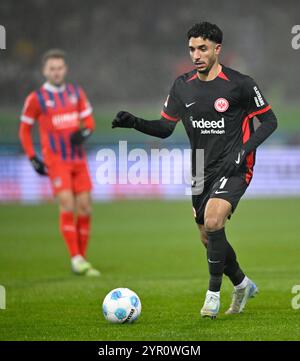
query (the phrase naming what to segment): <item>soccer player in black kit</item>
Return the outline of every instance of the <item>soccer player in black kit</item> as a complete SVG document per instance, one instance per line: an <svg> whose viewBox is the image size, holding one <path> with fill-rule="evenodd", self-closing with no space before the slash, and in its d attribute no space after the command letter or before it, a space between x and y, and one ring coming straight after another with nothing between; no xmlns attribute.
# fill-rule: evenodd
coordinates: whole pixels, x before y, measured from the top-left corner
<svg viewBox="0 0 300 361"><path fill-rule="evenodd" d="M201 310L201 316L213 318L217 316L220 305L220 291L223 273L229 277L234 287L232 302L225 314L234 314L242 312L248 299L254 296L258 291L257 286L244 273L237 261L236 254L226 237L225 228L226 221L232 214L252 179L256 148L277 128L277 120L273 112L253 79L219 63L219 58L223 36L222 32L216 25L206 22L201 22L193 26L187 33L189 50L195 69L178 77L175 81L164 105L160 120L144 120L122 110L118 113L112 123L112 127L134 128L139 131L156 137L165 138L172 134L178 121L182 120L190 141L192 152L192 175L194 179L192 189L197 187L197 165L196 149L204 149L204 186L202 192L192 192L192 200L196 222L199 228L201 239L207 249L207 257L210 277L204 305ZM260 125L255 131L253 123L254 116L259 120Z"/></svg>

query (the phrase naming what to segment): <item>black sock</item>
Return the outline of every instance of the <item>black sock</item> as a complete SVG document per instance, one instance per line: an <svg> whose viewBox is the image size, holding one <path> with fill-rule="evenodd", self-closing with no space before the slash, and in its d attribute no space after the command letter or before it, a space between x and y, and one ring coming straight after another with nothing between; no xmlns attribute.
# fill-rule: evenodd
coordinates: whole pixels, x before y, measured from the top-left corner
<svg viewBox="0 0 300 361"><path fill-rule="evenodd" d="M226 256L225 261L224 274L229 277L229 278L233 284L235 286L241 283L244 279L245 275L241 269L237 261L236 254L234 250L227 240L226 241Z"/></svg>
<svg viewBox="0 0 300 361"><path fill-rule="evenodd" d="M226 252L226 237L224 228L216 231L211 232L207 232L208 239L207 252L207 256L210 276L209 285L209 290L215 292L220 291L224 269L225 264Z"/></svg>

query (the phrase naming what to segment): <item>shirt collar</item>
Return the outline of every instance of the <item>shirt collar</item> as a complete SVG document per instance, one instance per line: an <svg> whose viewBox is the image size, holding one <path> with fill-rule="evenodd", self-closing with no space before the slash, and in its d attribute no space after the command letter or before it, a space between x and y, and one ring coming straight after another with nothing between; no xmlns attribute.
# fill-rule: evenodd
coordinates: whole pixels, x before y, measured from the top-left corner
<svg viewBox="0 0 300 361"><path fill-rule="evenodd" d="M49 91L55 93L59 92L63 92L66 88L66 85L64 84L60 85L62 86L57 86L53 85L48 82L45 82L43 85L44 88Z"/></svg>

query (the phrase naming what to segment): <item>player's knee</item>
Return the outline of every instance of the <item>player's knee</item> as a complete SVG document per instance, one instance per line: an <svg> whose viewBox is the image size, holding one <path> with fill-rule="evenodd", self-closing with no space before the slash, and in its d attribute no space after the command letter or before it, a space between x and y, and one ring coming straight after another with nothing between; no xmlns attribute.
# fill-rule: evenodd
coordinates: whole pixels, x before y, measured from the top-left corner
<svg viewBox="0 0 300 361"><path fill-rule="evenodd" d="M76 206L77 214L82 216L86 216L91 214L92 207L91 204L91 199L90 194L86 193L81 194L77 195L76 200Z"/></svg>
<svg viewBox="0 0 300 361"><path fill-rule="evenodd" d="M66 201L62 201L61 203L60 201L60 210L63 212L74 212L75 210L74 204L71 202Z"/></svg>
<svg viewBox="0 0 300 361"><path fill-rule="evenodd" d="M58 192L57 196L59 204L59 207L62 212L74 212L75 210L75 202L74 197L72 193L68 191L63 191L59 193Z"/></svg>
<svg viewBox="0 0 300 361"><path fill-rule="evenodd" d="M210 216L205 218L205 230L211 232L216 231L222 228L223 226L223 221L219 218L214 216L212 217Z"/></svg>
<svg viewBox="0 0 300 361"><path fill-rule="evenodd" d="M91 204L88 202L82 202L77 205L77 212L78 214L83 216L90 215L91 213Z"/></svg>

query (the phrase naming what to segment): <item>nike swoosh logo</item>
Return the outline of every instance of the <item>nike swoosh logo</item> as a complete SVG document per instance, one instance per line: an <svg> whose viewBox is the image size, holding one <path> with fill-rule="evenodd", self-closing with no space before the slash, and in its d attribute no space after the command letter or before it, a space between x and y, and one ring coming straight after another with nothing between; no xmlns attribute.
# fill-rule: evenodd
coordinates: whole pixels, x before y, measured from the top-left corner
<svg viewBox="0 0 300 361"><path fill-rule="evenodd" d="M235 163L238 164L240 163L240 154L239 152L237 160L235 160Z"/></svg>
<svg viewBox="0 0 300 361"><path fill-rule="evenodd" d="M228 191L215 191L215 194L228 193Z"/></svg>
<svg viewBox="0 0 300 361"><path fill-rule="evenodd" d="M188 104L187 103L185 104L186 108L188 108L197 102L193 102Z"/></svg>
<svg viewBox="0 0 300 361"><path fill-rule="evenodd" d="M211 261L209 258L208 261L210 263L220 263L222 261Z"/></svg>

